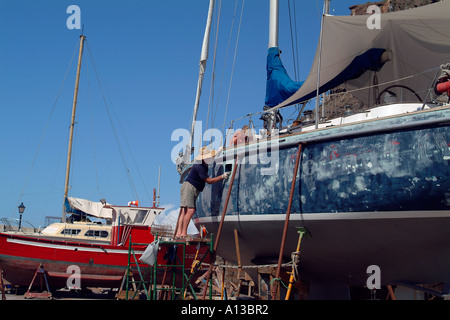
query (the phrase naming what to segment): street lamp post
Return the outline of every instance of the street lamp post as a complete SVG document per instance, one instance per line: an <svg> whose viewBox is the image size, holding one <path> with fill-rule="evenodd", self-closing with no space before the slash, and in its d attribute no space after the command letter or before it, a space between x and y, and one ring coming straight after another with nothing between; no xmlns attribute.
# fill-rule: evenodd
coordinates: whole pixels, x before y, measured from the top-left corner
<svg viewBox="0 0 450 320"><path fill-rule="evenodd" d="M18 207L19 212L20 216L19 222L19 226L18 230L20 230L21 229L22 215L24 213L25 207L23 203L23 201Z"/></svg>

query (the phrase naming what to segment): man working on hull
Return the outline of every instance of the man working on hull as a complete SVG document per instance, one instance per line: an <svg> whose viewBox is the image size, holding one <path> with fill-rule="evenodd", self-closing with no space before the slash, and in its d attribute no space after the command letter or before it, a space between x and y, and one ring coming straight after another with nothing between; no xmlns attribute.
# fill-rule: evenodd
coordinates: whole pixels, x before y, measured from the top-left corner
<svg viewBox="0 0 450 320"><path fill-rule="evenodd" d="M200 151L200 154L195 159L195 163L192 167L186 180L183 182L180 193L180 211L177 224L175 239L183 239L187 237L187 230L190 222L196 210L196 200L198 196L203 190L206 183L211 184L224 180L228 178L228 173L225 173L219 176L212 178L208 177L208 164L212 163L216 154L216 150L211 150L204 146Z"/></svg>

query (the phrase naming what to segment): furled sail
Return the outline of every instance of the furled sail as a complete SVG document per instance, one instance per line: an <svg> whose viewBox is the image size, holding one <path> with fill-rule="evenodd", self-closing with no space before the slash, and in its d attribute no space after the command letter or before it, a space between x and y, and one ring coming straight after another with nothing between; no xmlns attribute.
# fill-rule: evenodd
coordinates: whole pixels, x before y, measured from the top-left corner
<svg viewBox="0 0 450 320"><path fill-rule="evenodd" d="M288 74L284 67L280 57L280 51L278 47L272 47L268 49L267 62L267 75L266 92L265 105L271 107L276 105L282 102L287 99L298 90L301 86L303 82L296 82L291 79Z"/></svg>
<svg viewBox="0 0 450 320"><path fill-rule="evenodd" d="M450 1L447 0L413 9L381 14L376 17L370 15L352 16L325 16L323 24L323 37L322 50L316 50L316 55L308 77L298 91L275 107L281 107L294 104L308 100L316 95L319 53L321 51L320 78L319 91L323 92L345 82L346 90L365 89L351 92L368 106L375 104L376 97L373 92L374 86L379 92L394 84L401 84L414 90L421 99L425 99L435 74L433 70L441 64L450 62L450 21L449 17L450 7ZM377 18L379 22L379 28L369 28L368 22L370 18ZM381 61L380 56L385 50L389 55L389 61Z"/></svg>

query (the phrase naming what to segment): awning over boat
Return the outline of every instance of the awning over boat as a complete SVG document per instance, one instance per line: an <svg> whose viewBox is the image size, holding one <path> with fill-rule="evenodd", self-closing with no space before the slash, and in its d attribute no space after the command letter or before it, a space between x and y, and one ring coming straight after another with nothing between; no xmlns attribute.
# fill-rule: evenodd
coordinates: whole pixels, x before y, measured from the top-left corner
<svg viewBox="0 0 450 320"><path fill-rule="evenodd" d="M325 16L323 24L323 38L321 54L320 83L320 94L345 82L346 90L365 89L351 92L368 106L373 105L377 97L377 93L394 84L400 84L408 87L417 93L421 99L425 99L428 89L432 84L436 71L440 64L450 62L450 1L448 0L417 8L382 14L378 16L369 15L355 16ZM276 108L303 102L316 96L319 59L319 49L318 49L310 72L306 80L298 90L287 99L277 105ZM386 51L389 55L390 60L384 63L376 56ZM376 27L379 21L379 28L371 28L367 26Z"/></svg>
<svg viewBox="0 0 450 320"><path fill-rule="evenodd" d="M111 208L105 208L103 204L99 202L94 202L89 200L71 197L69 197L68 200L69 205L74 209L81 211L86 214L92 216L99 218L107 219L111 219L113 217L113 213Z"/></svg>

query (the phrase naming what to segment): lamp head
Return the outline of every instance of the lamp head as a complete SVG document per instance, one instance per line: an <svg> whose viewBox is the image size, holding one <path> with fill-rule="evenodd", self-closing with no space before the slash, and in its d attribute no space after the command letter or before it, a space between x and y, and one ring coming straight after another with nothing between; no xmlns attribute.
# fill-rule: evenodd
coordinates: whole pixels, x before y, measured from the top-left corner
<svg viewBox="0 0 450 320"><path fill-rule="evenodd" d="M23 201L18 207L19 213L22 214L23 214L24 211L26 207L24 206Z"/></svg>

